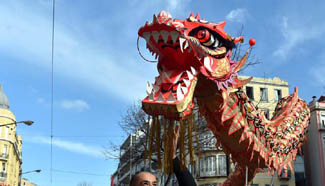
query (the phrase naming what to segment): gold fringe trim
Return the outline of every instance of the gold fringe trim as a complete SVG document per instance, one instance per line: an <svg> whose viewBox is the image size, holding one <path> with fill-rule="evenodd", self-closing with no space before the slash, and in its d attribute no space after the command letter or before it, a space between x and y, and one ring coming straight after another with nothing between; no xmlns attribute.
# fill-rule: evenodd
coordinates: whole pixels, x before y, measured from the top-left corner
<svg viewBox="0 0 325 186"><path fill-rule="evenodd" d="M168 151L167 148L168 150L167 146L168 148L167 142L168 144L167 138L168 140L167 133L167 119L164 118L164 122L163 131L164 129L163 139L164 155L164 173L166 173L167 175L168 171Z"/></svg>
<svg viewBox="0 0 325 186"><path fill-rule="evenodd" d="M148 157L149 168L151 168L152 153L153 143L154 136L155 132L156 118L157 117L153 117L152 126L151 125L150 139L149 154L149 159Z"/></svg>
<svg viewBox="0 0 325 186"><path fill-rule="evenodd" d="M160 147L161 142L160 138L161 128L159 118L158 116L156 119L156 147L157 157L158 165L158 169L161 169L162 165L161 158L161 145Z"/></svg>
<svg viewBox="0 0 325 186"><path fill-rule="evenodd" d="M148 123L146 123L145 136L146 134L145 140L144 155L144 166L146 166L147 152L148 148L147 150L148 146L148 142L149 132L150 118L150 114L148 118Z"/></svg>
<svg viewBox="0 0 325 186"><path fill-rule="evenodd" d="M174 120L170 120L168 130L168 144L167 148L168 154L168 161L167 165L168 167L167 174L172 174L173 170L173 153L170 151L173 149L171 149L173 145L173 141L174 125Z"/></svg>
<svg viewBox="0 0 325 186"><path fill-rule="evenodd" d="M153 116L150 118L149 116L149 121L151 121L151 127L149 122L146 126L146 133L145 142L144 157L144 161L145 167L148 158L149 169L151 165L153 153L155 153L157 158L158 169L162 169L165 174L168 175L172 174L173 172L173 136L175 129L175 121L164 118L161 123L158 116ZM190 164L194 165L196 160L193 143L193 137L195 137L197 149L200 158L201 156L200 147L197 128L194 118L194 113L190 117L185 120L179 122L180 126L179 141L179 155L181 171L185 169L187 164L187 155L189 155ZM187 149L185 148L187 144Z"/></svg>
<svg viewBox="0 0 325 186"><path fill-rule="evenodd" d="M179 140L180 144L180 164L181 170L184 170L185 168L185 163L186 165L185 158L186 160L185 153L185 121L182 120L180 123L180 136Z"/></svg>

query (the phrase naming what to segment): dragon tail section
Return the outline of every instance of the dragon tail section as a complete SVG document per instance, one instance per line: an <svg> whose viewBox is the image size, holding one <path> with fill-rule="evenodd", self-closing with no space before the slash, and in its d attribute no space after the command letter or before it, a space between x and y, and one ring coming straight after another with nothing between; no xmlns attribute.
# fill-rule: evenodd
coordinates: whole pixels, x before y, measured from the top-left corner
<svg viewBox="0 0 325 186"><path fill-rule="evenodd" d="M270 155L265 159L267 166L273 170L277 170L279 175L284 168L285 174L287 174L287 168L293 169L291 162L296 159L297 153L306 137L307 128L309 122L310 112L306 102L299 98L297 94L297 88L295 88L295 92L290 96L280 99L276 107L274 115L271 121L264 120L264 126L265 126L262 137L266 142L265 146L269 148Z"/></svg>

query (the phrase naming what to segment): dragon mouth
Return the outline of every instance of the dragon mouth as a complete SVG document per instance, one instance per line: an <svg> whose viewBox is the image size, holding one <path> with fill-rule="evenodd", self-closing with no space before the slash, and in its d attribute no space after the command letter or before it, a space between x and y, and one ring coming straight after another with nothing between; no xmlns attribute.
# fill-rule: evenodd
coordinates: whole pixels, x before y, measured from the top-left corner
<svg viewBox="0 0 325 186"><path fill-rule="evenodd" d="M179 120L190 114L193 107L193 95L199 73L199 69L198 60L194 57L194 52L187 41L178 26L174 24L161 24L157 18L152 24L146 23L146 25L139 30L139 36L144 38L146 41L148 50L153 54L157 60L158 57L158 69L159 75L155 78L155 82L152 84L148 82L146 90L147 94L146 98L142 100L142 106L145 112L150 115L163 115L167 118Z"/></svg>

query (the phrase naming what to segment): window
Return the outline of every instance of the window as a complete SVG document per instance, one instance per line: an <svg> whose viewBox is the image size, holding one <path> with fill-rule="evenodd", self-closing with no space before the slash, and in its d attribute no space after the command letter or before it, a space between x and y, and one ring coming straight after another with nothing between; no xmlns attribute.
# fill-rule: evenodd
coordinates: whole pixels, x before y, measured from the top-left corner
<svg viewBox="0 0 325 186"><path fill-rule="evenodd" d="M5 157L7 153L7 146L8 145L4 144L3 149L2 156Z"/></svg>
<svg viewBox="0 0 325 186"><path fill-rule="evenodd" d="M9 131L9 126L6 126L5 129L5 139L8 139Z"/></svg>
<svg viewBox="0 0 325 186"><path fill-rule="evenodd" d="M227 168L226 159L226 155L222 154L218 155L207 156L205 157L200 159L200 175L201 177L212 176L227 176Z"/></svg>
<svg viewBox="0 0 325 186"><path fill-rule="evenodd" d="M320 128L325 129L325 112L321 112L321 118L320 116L321 124Z"/></svg>
<svg viewBox="0 0 325 186"><path fill-rule="evenodd" d="M247 95L249 99L254 100L254 96L253 87L251 87L247 86L246 89L246 95Z"/></svg>
<svg viewBox="0 0 325 186"><path fill-rule="evenodd" d="M219 155L217 156L218 160L218 166L217 175L222 176L227 176L227 166L226 159L226 155Z"/></svg>
<svg viewBox="0 0 325 186"><path fill-rule="evenodd" d="M280 101L278 100L282 98L282 93L280 89L274 89L274 101L276 102Z"/></svg>
<svg viewBox="0 0 325 186"><path fill-rule="evenodd" d="M260 94L261 98L260 96L260 101L264 101L267 102L268 100L267 88L260 88Z"/></svg>

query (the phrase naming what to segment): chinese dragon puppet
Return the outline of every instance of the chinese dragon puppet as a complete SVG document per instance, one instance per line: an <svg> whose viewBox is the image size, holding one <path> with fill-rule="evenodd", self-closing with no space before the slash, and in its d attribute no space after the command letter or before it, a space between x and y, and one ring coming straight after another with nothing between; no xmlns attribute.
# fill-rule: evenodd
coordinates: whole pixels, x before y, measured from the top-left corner
<svg viewBox="0 0 325 186"><path fill-rule="evenodd" d="M274 116L268 121L263 111L259 111L247 97L241 87L252 79L240 80L237 73L244 65L248 57L249 52L255 43L254 39L249 40L250 47L240 61L232 61L232 49L236 47L236 43L243 42L243 37L232 37L224 31L225 22L217 23L212 23L200 18L198 13L195 17L192 13L186 20L173 19L167 11L161 11L157 16L153 15L153 21L145 23L138 31L138 35L146 40L147 49L158 59L157 68L159 73L153 84L147 83L147 96L142 102L142 107L145 112L152 116L152 125L147 139L149 144L149 159L154 150L152 146L156 134L159 150L160 138L160 130L164 131L163 139L164 153L164 159L158 150L158 166L161 167L163 160L165 172L170 172L171 167L169 150L170 142L169 135L174 122L178 121L181 125L180 134L180 156L182 167L186 158L184 154L184 144L185 134L188 133L188 151L193 162L192 131L196 128L192 116L195 98L201 116L205 118L208 127L213 133L217 141L218 145L222 145L224 152L230 156L232 160L236 164L235 169L222 185L243 186L247 182L251 182L255 175L266 167L274 174L275 170L280 174L283 170L287 175L287 170L292 168L292 163L295 159L298 151L306 138L305 135L309 121L310 112L305 102L297 96L297 87L293 94L287 97L280 99L275 109ZM158 118L162 116L168 120L163 122Z"/></svg>

